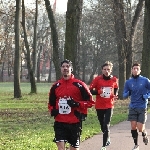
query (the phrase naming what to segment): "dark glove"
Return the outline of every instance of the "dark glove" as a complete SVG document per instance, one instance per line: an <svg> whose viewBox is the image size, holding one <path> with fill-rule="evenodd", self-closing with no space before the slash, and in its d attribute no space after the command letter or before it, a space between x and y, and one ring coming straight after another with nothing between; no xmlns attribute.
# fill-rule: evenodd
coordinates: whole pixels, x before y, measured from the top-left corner
<svg viewBox="0 0 150 150"><path fill-rule="evenodd" d="M69 100L67 100L67 104L71 107L79 107L80 103L79 105L79 102L74 101L72 98Z"/></svg>
<svg viewBox="0 0 150 150"><path fill-rule="evenodd" d="M59 110L57 109L52 109L51 112L51 116L52 116L56 117L59 113Z"/></svg>

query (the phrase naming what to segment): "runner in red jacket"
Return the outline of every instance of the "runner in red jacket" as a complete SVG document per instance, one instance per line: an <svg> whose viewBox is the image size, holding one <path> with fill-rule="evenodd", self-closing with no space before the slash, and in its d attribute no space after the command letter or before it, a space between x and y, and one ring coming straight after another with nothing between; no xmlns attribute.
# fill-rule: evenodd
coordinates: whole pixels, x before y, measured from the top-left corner
<svg viewBox="0 0 150 150"><path fill-rule="evenodd" d="M97 113L98 118L101 128L102 133L103 131L103 145L101 149L102 150L106 150L106 147L104 146L110 145L109 129L111 117L113 113L114 103L117 98L118 92L118 79L115 77L111 75L113 65L111 62L107 61L102 66L102 75L98 76L91 82L90 86L90 90L93 95L96 95L96 101L95 106Z"/></svg>
<svg viewBox="0 0 150 150"><path fill-rule="evenodd" d="M65 142L68 142L70 145L70 149L73 150L79 150L80 138L80 136L82 128L82 121L86 120L87 114L87 109L93 106L94 102L92 98L92 96L86 84L83 82L75 78L73 74L71 73L72 71L72 65L70 61L68 60L64 60L61 64L61 72L63 77L55 83L52 86L50 90L48 107L52 117L53 115L55 120L54 124L54 128L55 134L54 142L56 142L58 149L59 150L65 150Z"/></svg>

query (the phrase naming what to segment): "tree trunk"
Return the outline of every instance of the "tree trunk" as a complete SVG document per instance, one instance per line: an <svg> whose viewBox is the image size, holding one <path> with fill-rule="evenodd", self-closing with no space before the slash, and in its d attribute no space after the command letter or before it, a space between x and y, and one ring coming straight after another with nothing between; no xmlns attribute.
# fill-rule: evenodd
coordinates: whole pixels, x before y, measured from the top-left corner
<svg viewBox="0 0 150 150"><path fill-rule="evenodd" d="M65 44L64 55L65 59L68 59L72 61L73 65L73 72L75 76L76 74L77 69L76 67L78 66L77 57L78 46L79 34L80 25L82 13L83 0L68 0L67 10L66 15L66 25L65 40Z"/></svg>
<svg viewBox="0 0 150 150"><path fill-rule="evenodd" d="M32 55L33 59L33 70L34 74L36 74L37 64L37 56L36 58L37 54L37 45L36 47L37 43L37 25L38 11L38 0L36 0L36 7L35 18L34 31L33 47L33 51Z"/></svg>
<svg viewBox="0 0 150 150"><path fill-rule="evenodd" d="M141 14L144 3L145 0L139 0L139 4L138 2L135 12L135 15L134 16L131 24L131 28L128 39L127 38L128 44L127 52L126 57L126 61L127 59L126 64L126 78L128 79L130 77L131 73L131 69L133 62L133 53L134 41L134 37L136 36L134 36L137 26L140 16L140 14Z"/></svg>
<svg viewBox="0 0 150 150"><path fill-rule="evenodd" d="M51 31L51 35L53 46L53 62L55 67L56 75L56 80L57 80L61 77L60 68L60 61L59 46L58 39L58 35L56 27L55 19L53 13L50 3L50 2L49 0L45 0L45 4L48 15L48 16L50 23Z"/></svg>
<svg viewBox="0 0 150 150"><path fill-rule="evenodd" d="M119 61L118 59L119 65L119 95L118 95L120 99L124 98L122 96L124 84L126 80L126 55L127 47L127 43L126 38L127 40L126 33L125 20L124 15L123 0L114 0L114 11L115 27L116 39L117 43L118 55Z"/></svg>
<svg viewBox="0 0 150 150"><path fill-rule="evenodd" d="M20 84L20 63L21 59L20 44L20 14L21 6L21 2L20 0L16 0L16 6L15 21L15 52L14 67L14 98L20 98L22 97L21 93Z"/></svg>
<svg viewBox="0 0 150 150"><path fill-rule="evenodd" d="M150 65L149 67L150 61L150 29L149 31L150 23L150 0L145 0L145 7L144 22L144 27L143 40L143 44L142 59L142 75L147 77L150 78Z"/></svg>
<svg viewBox="0 0 150 150"><path fill-rule="evenodd" d="M22 25L24 33L24 40L27 53L25 54L27 62L28 74L30 80L31 86L31 93L37 93L37 89L36 86L34 73L32 64L31 63L30 53L29 44L28 43L26 30L25 25L25 11L24 0L22 0Z"/></svg>
<svg viewBox="0 0 150 150"><path fill-rule="evenodd" d="M134 36L139 19L143 6L143 4L144 0L139 0L139 2L136 9L135 14L132 21L131 25L131 29L128 35L130 36L127 36L126 29L126 23L125 18L123 4L124 6L123 0L114 0L114 6L115 24L115 28L117 45L119 62L119 97L122 98L122 94L125 80L129 78L131 74L131 68L133 61L133 52Z"/></svg>
<svg viewBox="0 0 150 150"><path fill-rule="evenodd" d="M5 62L2 62L2 67L0 73L0 82L4 82L4 68Z"/></svg>
<svg viewBox="0 0 150 150"><path fill-rule="evenodd" d="M39 46L39 50L37 60L37 82L40 82L40 56L43 49L43 47L40 43Z"/></svg>

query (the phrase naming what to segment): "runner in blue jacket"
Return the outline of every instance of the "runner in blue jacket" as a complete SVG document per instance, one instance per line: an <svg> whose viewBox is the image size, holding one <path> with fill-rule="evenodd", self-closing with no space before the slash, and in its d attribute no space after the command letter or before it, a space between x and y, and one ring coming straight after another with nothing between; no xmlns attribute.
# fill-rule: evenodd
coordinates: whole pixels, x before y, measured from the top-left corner
<svg viewBox="0 0 150 150"><path fill-rule="evenodd" d="M147 78L140 75L141 70L140 65L139 63L134 63L132 67L132 77L128 80L126 81L124 86L123 97L126 98L130 97L129 112L128 117L128 121L132 122L131 123L131 132L135 145L133 149L131 150L139 150L138 135L138 131L141 132L142 132L143 140L146 146L148 144L149 140L147 136L146 127L145 129L145 124L147 117L147 111L148 97L150 89L150 80Z"/></svg>

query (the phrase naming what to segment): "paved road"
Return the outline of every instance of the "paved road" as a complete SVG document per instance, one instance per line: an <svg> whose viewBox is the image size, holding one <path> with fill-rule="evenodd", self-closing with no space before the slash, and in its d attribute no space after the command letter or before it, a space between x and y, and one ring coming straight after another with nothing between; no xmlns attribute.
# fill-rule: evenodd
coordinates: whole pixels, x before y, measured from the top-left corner
<svg viewBox="0 0 150 150"><path fill-rule="evenodd" d="M111 145L109 146L107 146L107 150L132 150L132 149L134 146L133 140L131 136L130 122L126 121L124 121L110 128L110 130L111 136L110 134L111 140ZM100 150L100 149L102 145L102 134L100 134L93 136L93 137L82 142L80 146L80 150ZM150 150L150 143L147 145L146 146L143 142L143 140L140 132L139 134L139 140L140 150ZM150 138L150 114L148 114L148 119L146 123L146 126L149 138Z"/></svg>

